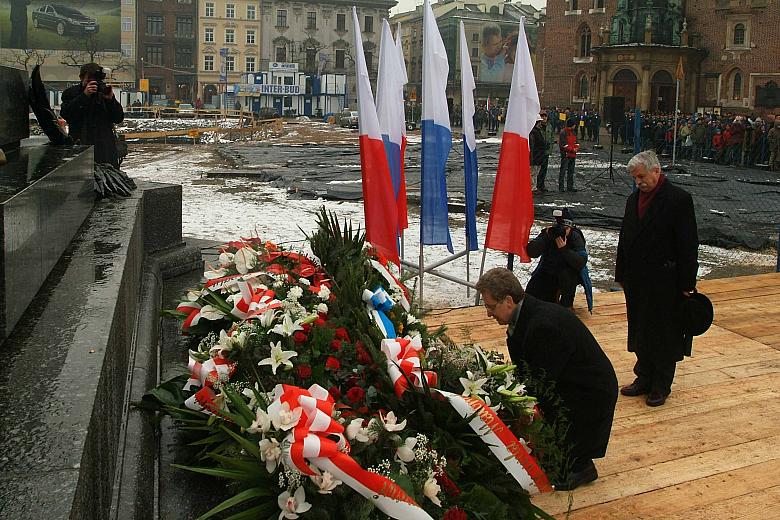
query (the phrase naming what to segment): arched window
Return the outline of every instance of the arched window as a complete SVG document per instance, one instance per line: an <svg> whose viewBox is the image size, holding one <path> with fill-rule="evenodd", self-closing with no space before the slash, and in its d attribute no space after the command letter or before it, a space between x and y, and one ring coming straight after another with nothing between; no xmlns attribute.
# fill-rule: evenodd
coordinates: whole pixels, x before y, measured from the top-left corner
<svg viewBox="0 0 780 520"><path fill-rule="evenodd" d="M746 29L744 23L739 23L734 26L733 43L735 45L745 45L745 37Z"/></svg>
<svg viewBox="0 0 780 520"><path fill-rule="evenodd" d="M587 25L582 28L580 35L579 42L579 57L586 57L590 56L591 52L591 48L592 36L591 31Z"/></svg>
<svg viewBox="0 0 780 520"><path fill-rule="evenodd" d="M587 74L582 74L579 79L578 94L578 99L587 99L588 97L589 83Z"/></svg>
<svg viewBox="0 0 780 520"><path fill-rule="evenodd" d="M732 99L737 100L742 99L742 74L738 71L733 74L732 83Z"/></svg>
<svg viewBox="0 0 780 520"><path fill-rule="evenodd" d="M578 10L578 0L570 0L570 7L572 11L574 11Z"/></svg>

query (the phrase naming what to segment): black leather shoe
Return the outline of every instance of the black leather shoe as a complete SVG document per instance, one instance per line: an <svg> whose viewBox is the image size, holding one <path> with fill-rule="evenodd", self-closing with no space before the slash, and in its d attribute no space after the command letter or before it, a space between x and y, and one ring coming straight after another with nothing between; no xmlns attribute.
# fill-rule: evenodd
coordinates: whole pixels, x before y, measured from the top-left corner
<svg viewBox="0 0 780 520"><path fill-rule="evenodd" d="M636 381L631 384L623 387L620 389L620 393L625 396L633 397L643 395L648 393L649 389Z"/></svg>
<svg viewBox="0 0 780 520"><path fill-rule="evenodd" d="M648 396L645 403L649 406L654 407L660 406L664 404L668 396L669 395L656 391L652 391Z"/></svg>
<svg viewBox="0 0 780 520"><path fill-rule="evenodd" d="M554 485L556 491L568 491L573 490L582 485L594 481L599 477L595 466L592 462L582 470L570 473L569 478L566 482L558 483Z"/></svg>

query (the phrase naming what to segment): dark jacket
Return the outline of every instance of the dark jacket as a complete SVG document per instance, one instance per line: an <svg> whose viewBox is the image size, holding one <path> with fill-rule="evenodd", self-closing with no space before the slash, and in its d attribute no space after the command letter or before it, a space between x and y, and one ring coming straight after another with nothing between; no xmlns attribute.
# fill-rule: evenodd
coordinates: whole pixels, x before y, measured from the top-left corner
<svg viewBox="0 0 780 520"><path fill-rule="evenodd" d="M624 285L628 322L628 350L632 352L645 352L665 361L678 361L691 354L691 338L684 335L677 310L683 297L682 292L694 290L696 284L698 240L697 228L692 197L685 191L675 186L667 179L655 195L641 220L638 215L638 190L628 197L619 238L616 263L616 280Z"/></svg>
<svg viewBox="0 0 780 520"><path fill-rule="evenodd" d="M538 123L532 129L529 136L530 160L531 165L542 165L547 155L548 146L545 139L545 134Z"/></svg>
<svg viewBox="0 0 780 520"><path fill-rule="evenodd" d="M524 360L537 375L544 371L546 379L554 382L570 423L567 439L573 444L573 455L578 458L599 458L604 457L609 439L617 396L617 379L612 365L591 333L575 314L559 305L541 301L527 294L522 303L519 317L513 333L506 341L513 364ZM547 402L540 402L540 406L547 419L555 419L555 412Z"/></svg>
<svg viewBox="0 0 780 520"><path fill-rule="evenodd" d="M123 121L124 113L121 105L114 97L110 100L101 99L99 93L89 96L83 94L83 85L79 84L65 90L62 95L61 115L67 122L69 126L69 135L83 144L94 145L94 163L109 163L119 169L119 162L113 125Z"/></svg>
<svg viewBox="0 0 780 520"><path fill-rule="evenodd" d="M571 268L575 273L579 273L586 264L586 259L577 252L586 249L585 239L580 230L573 228L567 239L566 246L559 249L554 239L548 232L548 227L540 232L538 236L528 243L527 252L532 259L542 256L537 269L543 272L555 274L561 269Z"/></svg>

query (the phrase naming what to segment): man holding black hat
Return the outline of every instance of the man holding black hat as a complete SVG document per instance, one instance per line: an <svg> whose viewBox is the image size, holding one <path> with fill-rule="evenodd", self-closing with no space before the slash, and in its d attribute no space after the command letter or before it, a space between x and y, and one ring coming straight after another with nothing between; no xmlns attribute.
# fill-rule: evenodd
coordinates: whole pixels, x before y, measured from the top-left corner
<svg viewBox="0 0 780 520"><path fill-rule="evenodd" d="M637 360L634 368L635 382L620 389L622 395L629 396L647 395L646 402L648 406L662 406L670 393L677 362L691 355L692 334L696 334L685 321L686 309L696 285L698 240L696 219L691 195L670 182L663 174L656 153L646 150L634 156L628 163L628 171L634 179L638 190L628 196L618 244L615 279L624 288L628 322L628 350L635 353Z"/></svg>

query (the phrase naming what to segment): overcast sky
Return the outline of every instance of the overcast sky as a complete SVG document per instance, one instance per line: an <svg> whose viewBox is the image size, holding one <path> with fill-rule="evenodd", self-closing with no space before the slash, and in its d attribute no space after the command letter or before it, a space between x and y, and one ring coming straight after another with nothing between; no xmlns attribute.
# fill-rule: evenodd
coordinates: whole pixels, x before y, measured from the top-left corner
<svg viewBox="0 0 780 520"><path fill-rule="evenodd" d="M418 5L422 5L424 0L397 0L398 2L397 6L391 10L391 16L401 12L411 11ZM536 8L540 8L546 5L546 0L523 0L522 4L523 3L528 3L536 7ZM479 0L474 0L474 3L479 3ZM436 3L435 1L431 3Z"/></svg>

